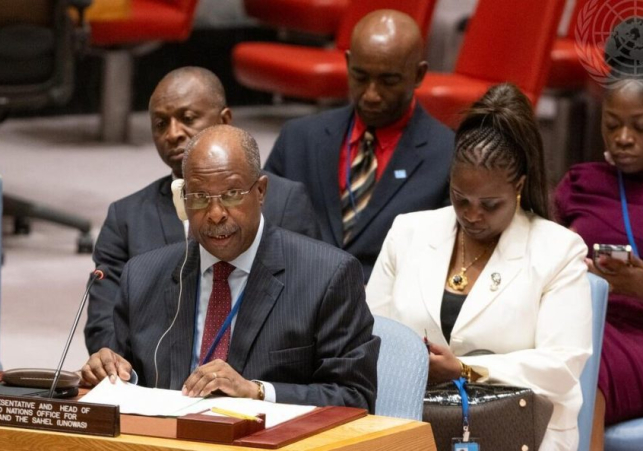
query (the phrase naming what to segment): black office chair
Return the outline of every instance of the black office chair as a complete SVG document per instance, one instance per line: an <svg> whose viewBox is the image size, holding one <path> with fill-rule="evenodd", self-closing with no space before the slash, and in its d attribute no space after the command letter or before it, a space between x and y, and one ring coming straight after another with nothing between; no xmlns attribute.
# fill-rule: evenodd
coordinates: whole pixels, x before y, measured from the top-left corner
<svg viewBox="0 0 643 451"><path fill-rule="evenodd" d="M91 4L91 0L0 0L0 122L15 112L62 105L70 99L74 86L75 55L86 46L89 34L83 18L84 9ZM26 234L30 232L30 218L41 219L78 229L80 233L78 240L78 252L91 253L93 249L93 240L90 234L91 224L88 220L8 195L3 194L4 210L3 214L14 217L14 234ZM70 6L78 11L78 20L75 25L69 15Z"/></svg>

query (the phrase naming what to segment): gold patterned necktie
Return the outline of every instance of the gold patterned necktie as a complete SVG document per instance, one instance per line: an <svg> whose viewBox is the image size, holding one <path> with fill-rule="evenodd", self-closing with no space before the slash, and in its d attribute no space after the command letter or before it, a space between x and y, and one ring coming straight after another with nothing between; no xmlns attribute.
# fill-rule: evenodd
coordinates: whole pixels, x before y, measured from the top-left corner
<svg viewBox="0 0 643 451"><path fill-rule="evenodd" d="M377 160L375 154L375 132L371 129L367 129L362 137L357 154L351 164L349 181L341 197L342 211L343 218L344 244L350 239L352 231L358 219L359 213L367 206L373 191L376 181Z"/></svg>

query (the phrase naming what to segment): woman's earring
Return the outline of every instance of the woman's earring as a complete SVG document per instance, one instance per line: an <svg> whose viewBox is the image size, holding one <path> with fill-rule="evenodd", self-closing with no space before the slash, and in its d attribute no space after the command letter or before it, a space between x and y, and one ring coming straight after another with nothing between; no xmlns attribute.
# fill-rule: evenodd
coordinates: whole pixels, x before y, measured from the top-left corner
<svg viewBox="0 0 643 451"><path fill-rule="evenodd" d="M516 197L516 212L518 212L520 210L521 206L521 195L519 192Z"/></svg>

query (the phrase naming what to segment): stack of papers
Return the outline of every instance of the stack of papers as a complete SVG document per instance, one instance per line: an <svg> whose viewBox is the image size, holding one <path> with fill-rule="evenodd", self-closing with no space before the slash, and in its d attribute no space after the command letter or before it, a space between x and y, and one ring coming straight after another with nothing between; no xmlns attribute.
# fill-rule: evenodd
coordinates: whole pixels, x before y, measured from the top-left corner
<svg viewBox="0 0 643 451"><path fill-rule="evenodd" d="M180 391L140 387L117 379L115 384L110 383L107 377L80 400L83 402L99 404L118 405L121 413L151 416L162 416L177 417L192 413L200 413L204 412L209 415L220 415L210 411L212 406L242 414L254 416L260 413L266 414L266 428L272 427L314 410L316 406L306 406L274 403L244 398L218 397L198 398L192 398L183 395Z"/></svg>
<svg viewBox="0 0 643 451"><path fill-rule="evenodd" d="M84 397L79 401L89 403L115 405L120 406L120 412L126 414L135 414L149 416L175 416L176 412L180 411L200 401L204 398L192 398L182 395L181 391L147 388L127 383L118 378L114 385L106 377Z"/></svg>

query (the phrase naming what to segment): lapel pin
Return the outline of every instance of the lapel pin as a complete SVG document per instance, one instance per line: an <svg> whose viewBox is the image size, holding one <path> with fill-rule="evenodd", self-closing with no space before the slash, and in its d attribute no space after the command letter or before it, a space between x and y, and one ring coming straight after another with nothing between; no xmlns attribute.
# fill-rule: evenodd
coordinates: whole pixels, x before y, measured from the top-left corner
<svg viewBox="0 0 643 451"><path fill-rule="evenodd" d="M501 277L499 273L495 272L491 274L492 285L490 287L491 291L497 291L501 282Z"/></svg>
<svg viewBox="0 0 643 451"><path fill-rule="evenodd" d="M399 169L394 171L394 175L396 179L406 179L407 177L407 173L405 169Z"/></svg>

